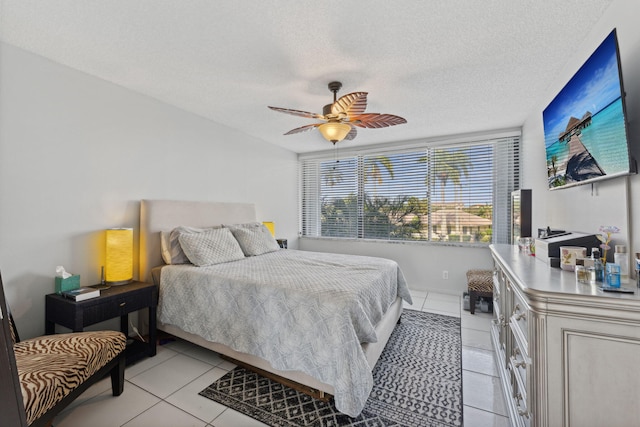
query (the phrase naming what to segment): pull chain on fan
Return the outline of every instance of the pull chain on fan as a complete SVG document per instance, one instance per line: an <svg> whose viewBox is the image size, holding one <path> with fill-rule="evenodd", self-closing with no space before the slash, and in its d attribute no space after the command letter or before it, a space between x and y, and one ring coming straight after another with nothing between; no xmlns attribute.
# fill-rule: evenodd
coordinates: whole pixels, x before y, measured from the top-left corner
<svg viewBox="0 0 640 427"><path fill-rule="evenodd" d="M304 132L316 128L320 131L324 138L334 144L345 139L352 140L357 136L356 127L365 128L380 128L407 123L404 118L390 114L370 113L364 113L367 105L367 92L356 92L348 94L337 99L337 92L343 86L338 81L329 83L328 88L333 94L333 103L324 106L322 115L304 111L268 106L273 110L301 117L319 119L325 121L324 123L316 123L293 129L284 135L289 135Z"/></svg>

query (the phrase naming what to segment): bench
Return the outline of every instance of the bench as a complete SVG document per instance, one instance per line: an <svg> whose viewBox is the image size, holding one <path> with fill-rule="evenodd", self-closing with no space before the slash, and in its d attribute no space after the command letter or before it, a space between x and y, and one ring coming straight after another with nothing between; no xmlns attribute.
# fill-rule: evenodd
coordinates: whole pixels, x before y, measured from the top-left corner
<svg viewBox="0 0 640 427"><path fill-rule="evenodd" d="M123 392L124 380L126 337L121 332L109 331L83 332L43 336L20 341L18 333L5 298L1 276L0 278L0 413L2 417L0 424L11 426L50 426L55 416L87 389L107 375L111 375L112 390L113 396L118 396Z"/></svg>
<svg viewBox="0 0 640 427"><path fill-rule="evenodd" d="M493 270L487 270L473 269L466 272L469 297L469 307L471 315L475 313L476 299L480 297L493 297Z"/></svg>

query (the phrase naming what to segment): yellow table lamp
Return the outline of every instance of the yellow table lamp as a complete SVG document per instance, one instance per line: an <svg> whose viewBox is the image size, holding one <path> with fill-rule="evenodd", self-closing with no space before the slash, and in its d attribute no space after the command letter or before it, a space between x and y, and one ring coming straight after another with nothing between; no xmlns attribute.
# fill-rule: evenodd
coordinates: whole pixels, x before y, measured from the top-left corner
<svg viewBox="0 0 640 427"><path fill-rule="evenodd" d="M118 228L116 229L106 229L106 236L105 280L107 285L122 285L131 282L133 277L133 228Z"/></svg>

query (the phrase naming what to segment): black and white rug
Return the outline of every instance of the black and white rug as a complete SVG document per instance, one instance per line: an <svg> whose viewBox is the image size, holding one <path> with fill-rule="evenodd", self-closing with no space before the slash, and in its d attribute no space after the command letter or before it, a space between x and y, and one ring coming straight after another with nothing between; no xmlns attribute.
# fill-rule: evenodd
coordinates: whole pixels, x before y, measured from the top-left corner
<svg viewBox="0 0 640 427"><path fill-rule="evenodd" d="M352 418L336 411L332 401L327 403L315 399L240 367L234 369L205 389L200 394L271 426L286 427L312 426L316 427L341 426L383 427L398 426L462 426L462 383L460 318L409 310L405 310L400 324L396 326L373 372L374 386L363 411L358 417Z"/></svg>

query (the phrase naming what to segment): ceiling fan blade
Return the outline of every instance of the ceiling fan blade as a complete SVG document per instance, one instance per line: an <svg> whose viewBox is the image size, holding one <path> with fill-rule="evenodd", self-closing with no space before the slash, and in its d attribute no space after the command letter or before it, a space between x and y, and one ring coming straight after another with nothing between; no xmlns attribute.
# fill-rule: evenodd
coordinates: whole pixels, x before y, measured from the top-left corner
<svg viewBox="0 0 640 427"><path fill-rule="evenodd" d="M272 109L272 110L292 115L297 116L308 118L324 119L324 116L319 114L304 111L284 108L268 106L268 108Z"/></svg>
<svg viewBox="0 0 640 427"><path fill-rule="evenodd" d="M351 117L350 116L349 123L353 125L364 128L380 128L407 123L407 121L403 118L395 115L375 113L369 113Z"/></svg>
<svg viewBox="0 0 640 427"><path fill-rule="evenodd" d="M288 135L300 133L310 130L321 125L323 123L314 123L316 124L312 124L293 129L283 135Z"/></svg>
<svg viewBox="0 0 640 427"><path fill-rule="evenodd" d="M354 92L341 97L331 105L331 110L332 114L344 113L348 116L363 114L367 106L367 92Z"/></svg>
<svg viewBox="0 0 640 427"><path fill-rule="evenodd" d="M351 126L351 130L344 139L347 140L353 140L357 135L357 129L353 126Z"/></svg>

